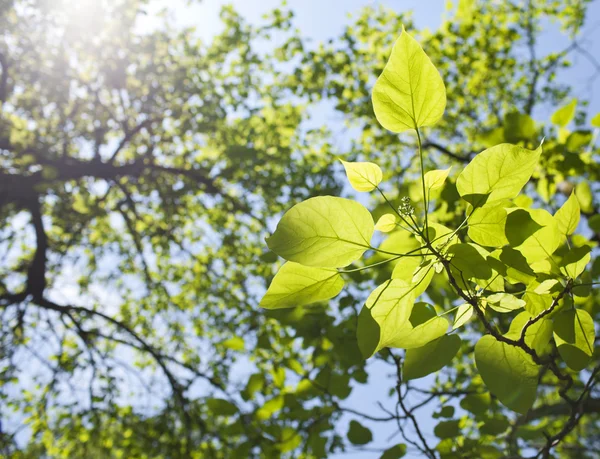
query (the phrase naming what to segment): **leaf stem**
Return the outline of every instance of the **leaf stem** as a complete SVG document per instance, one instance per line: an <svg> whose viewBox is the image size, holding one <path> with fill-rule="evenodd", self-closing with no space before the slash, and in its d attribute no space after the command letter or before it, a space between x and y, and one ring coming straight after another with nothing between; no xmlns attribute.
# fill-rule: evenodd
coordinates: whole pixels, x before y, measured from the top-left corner
<svg viewBox="0 0 600 459"><path fill-rule="evenodd" d="M416 126L415 128L417 136L418 150L420 162L420 167L422 187L424 206L424 229L423 236L426 241L428 241L428 203L424 175L424 165L423 156L422 143L419 129Z"/></svg>

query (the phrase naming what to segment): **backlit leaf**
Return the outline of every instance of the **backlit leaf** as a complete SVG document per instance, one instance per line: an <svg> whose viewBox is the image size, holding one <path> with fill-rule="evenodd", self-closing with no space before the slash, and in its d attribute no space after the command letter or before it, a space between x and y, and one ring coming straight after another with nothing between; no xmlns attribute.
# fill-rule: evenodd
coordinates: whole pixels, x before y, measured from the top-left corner
<svg viewBox="0 0 600 459"><path fill-rule="evenodd" d="M444 184L450 172L451 168L448 169L428 171L424 176L426 190L431 191L441 188Z"/></svg>
<svg viewBox="0 0 600 459"><path fill-rule="evenodd" d="M369 192L376 188L382 180L382 171L378 165L370 162L348 162L340 160L345 169L347 177L351 185L356 191L363 192Z"/></svg>
<svg viewBox="0 0 600 459"><path fill-rule="evenodd" d="M559 231L562 235L566 236L572 234L577 228L580 218L580 208L578 200L573 192L567 200L556 213L554 217L556 219Z"/></svg>
<svg viewBox="0 0 600 459"><path fill-rule="evenodd" d="M413 308L415 297L415 287L401 280L392 279L377 287L368 297L364 307L370 311L368 315L363 313L359 316L357 332L359 343L371 340L373 335L373 320L379 327L379 339L374 348L370 349L374 343L360 346L363 354L371 355L378 350L388 346L401 337L403 327L409 320Z"/></svg>
<svg viewBox="0 0 600 459"><path fill-rule="evenodd" d="M388 213L381 216L378 220L375 226L375 230L377 230L385 233L390 232L397 228L398 217L394 214Z"/></svg>
<svg viewBox="0 0 600 459"><path fill-rule="evenodd" d="M267 309L274 309L301 306L335 297L343 288L344 282L337 270L331 269L311 267L292 262L286 262L279 270L273 279L265 295L260 302L260 306Z"/></svg>
<svg viewBox="0 0 600 459"><path fill-rule="evenodd" d="M454 322L453 329L456 329L462 326L472 317L473 313L473 306L467 303L466 303L459 306L456 313Z"/></svg>
<svg viewBox="0 0 600 459"><path fill-rule="evenodd" d="M374 85L372 98L374 111L377 119L383 127L393 132L400 132L421 127L434 125L443 115L446 104L446 93L443 81L438 71L420 46L404 29L395 43L388 61L382 73Z"/></svg>
<svg viewBox="0 0 600 459"><path fill-rule="evenodd" d="M450 363L460 348L461 340L457 335L445 335L421 347L407 350L403 370L403 376L405 380L409 380L421 378L439 370Z"/></svg>
<svg viewBox="0 0 600 459"><path fill-rule="evenodd" d="M577 99L573 99L572 101L555 111L551 117L551 121L556 125L563 128L567 126L574 118L577 104Z"/></svg>
<svg viewBox="0 0 600 459"><path fill-rule="evenodd" d="M283 258L309 266L326 267L343 267L360 258L370 245L370 240L374 231L374 224L371 214L364 206L354 201L337 197L326 196L309 199L296 205L286 212L280 221L274 234L266 240L269 248Z"/></svg>
<svg viewBox="0 0 600 459"><path fill-rule="evenodd" d="M529 150L519 146L505 143L487 149L477 155L465 168L457 178L456 186L461 197L474 206L478 206L500 200L513 198L517 196L523 187L529 180L537 164L542 151L541 145L535 150Z"/></svg>
<svg viewBox="0 0 600 459"><path fill-rule="evenodd" d="M519 348L500 341L490 335L485 335L475 345L475 359L477 368L487 388L506 406L514 411L521 413L526 413L535 401L537 389L539 369L528 354Z"/></svg>
<svg viewBox="0 0 600 459"><path fill-rule="evenodd" d="M594 351L595 330L593 318L584 310L569 309L558 314L554 319L554 337L559 353L567 365L575 371L579 371L585 368L591 359Z"/></svg>
<svg viewBox="0 0 600 459"><path fill-rule="evenodd" d="M497 312L506 313L519 309L523 308L526 303L525 301L517 298L513 295L506 293L496 293L491 295L486 298L488 306Z"/></svg>

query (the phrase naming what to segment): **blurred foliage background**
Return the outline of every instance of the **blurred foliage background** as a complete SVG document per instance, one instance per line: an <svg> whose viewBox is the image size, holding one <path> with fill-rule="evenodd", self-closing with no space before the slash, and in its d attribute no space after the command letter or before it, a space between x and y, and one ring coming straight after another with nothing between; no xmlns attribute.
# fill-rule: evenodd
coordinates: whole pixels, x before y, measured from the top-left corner
<svg viewBox="0 0 600 459"><path fill-rule="evenodd" d="M436 457L498 457L526 455L545 442L545 434L563 426L570 413L554 391L558 382L547 376L537 406L523 417L506 411L482 387L471 358L472 349L464 348L452 368L416 384L399 381L394 354L384 350L365 363L356 345L356 318L366 295L378 279L360 272L352 273L356 285L328 304L281 311L262 311L257 304L280 263L263 242L281 213L308 196L349 193L337 158L375 161L386 171L390 197L419 200L414 137L393 135L376 124L370 98L371 88L404 24L419 40L447 83L448 103L443 122L427 132L427 168L466 163L487 146L507 140L534 149L545 136L545 152L526 204L556 210L575 187L585 215L578 237L595 246L599 240L597 133L585 126L595 113L587 106L600 71L600 64L589 39L596 30L591 1L523 0L462 1L447 5L439 28L419 30L409 11L374 4L358 11L325 42L310 41L296 28L293 8L284 5L269 12L259 23L247 21L232 6L221 9L222 31L206 41L148 0L0 0L0 450L5 457L146 458L346 457L426 457L413 422L418 422ZM593 390L577 425L555 450L557 457L598 457L600 394ZM451 225L461 221L455 186L450 181L437 200L436 219ZM442 278L435 278L426 295L442 309L456 300ZM577 89L560 76L578 59L586 62L590 72ZM576 91L579 98L572 122L551 124L549 114L570 101ZM353 391L369 392L380 400L365 406L349 399ZM596 292L579 301L598 320ZM376 219L384 210L375 196L367 201ZM181 7L200 12L207 1ZM595 280L600 271L596 262L588 275ZM566 46L551 46L559 35ZM379 281L390 273L381 269Z"/></svg>

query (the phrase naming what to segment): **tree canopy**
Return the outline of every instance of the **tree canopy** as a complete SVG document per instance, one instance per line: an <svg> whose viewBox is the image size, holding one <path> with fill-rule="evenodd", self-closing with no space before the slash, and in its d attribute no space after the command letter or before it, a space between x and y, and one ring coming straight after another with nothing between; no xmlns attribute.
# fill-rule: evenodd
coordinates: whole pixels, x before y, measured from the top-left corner
<svg viewBox="0 0 600 459"><path fill-rule="evenodd" d="M220 12L224 30L206 43L165 16L156 27L143 26L153 1L106 0L95 2L0 0L0 451L7 457L323 458L352 452L380 458L596 457L600 449L598 363L595 326L600 317L598 305L600 209L596 195L600 180L597 140L600 118L558 78L576 54L600 68L582 37L589 2L464 0L449 6L438 30L418 30L409 13L369 6L355 15L342 33L316 46L295 29L293 12L285 7L272 11L260 24L250 24L230 6ZM348 401L352 393L386 374L379 403L364 411ZM539 48L547 27L555 27L569 39L569 46L544 53ZM315 111L326 107L347 126L345 132L314 122ZM383 440L378 429L395 435Z"/></svg>

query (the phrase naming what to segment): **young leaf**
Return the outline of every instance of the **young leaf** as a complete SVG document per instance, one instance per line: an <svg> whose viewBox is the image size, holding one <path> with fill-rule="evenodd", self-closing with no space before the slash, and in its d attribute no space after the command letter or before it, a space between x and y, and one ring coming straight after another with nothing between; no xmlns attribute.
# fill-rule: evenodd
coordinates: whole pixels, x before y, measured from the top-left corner
<svg viewBox="0 0 600 459"><path fill-rule="evenodd" d="M374 231L374 223L370 212L363 206L357 202L337 197L324 196L309 199L296 205L286 212L280 221L274 234L267 240L267 244L272 251L287 260L310 266L335 268L346 266L361 257L370 245L370 240Z"/></svg>
<svg viewBox="0 0 600 459"><path fill-rule="evenodd" d="M374 190L382 180L383 176L380 167L376 164L369 162L348 162L340 160L344 167L349 181L351 185L356 191L363 192L368 192Z"/></svg>
<svg viewBox="0 0 600 459"><path fill-rule="evenodd" d="M456 313L454 322L453 326L453 330L454 330L462 326L472 317L473 313L473 308L471 304L466 303L459 306Z"/></svg>
<svg viewBox="0 0 600 459"><path fill-rule="evenodd" d="M584 310L569 309L558 314L554 319L554 337L559 353L569 368L579 372L584 369L590 361L594 351L595 329L592 317Z"/></svg>
<svg viewBox="0 0 600 459"><path fill-rule="evenodd" d="M574 118L577 104L577 99L573 99L570 103L567 104L555 111L551 117L551 121L556 125L562 128L566 127L572 120Z"/></svg>
<svg viewBox="0 0 600 459"><path fill-rule="evenodd" d="M580 208L578 199L573 192L567 200L556 213L554 217L557 223L559 231L562 235L567 236L573 233L577 228L580 218Z"/></svg>
<svg viewBox="0 0 600 459"><path fill-rule="evenodd" d="M372 101L376 118L383 127L393 132L400 132L425 126L431 126L438 122L444 112L446 104L446 90L441 76L421 47L404 29L393 47L390 57L382 73L377 80L373 89Z"/></svg>
<svg viewBox="0 0 600 459"><path fill-rule="evenodd" d="M541 145L535 150L529 150L522 147L505 143L487 149L476 156L465 168L458 177L456 184L458 192L462 198L476 207L496 201L516 197L523 187L529 180L537 164L542 151Z"/></svg>
<svg viewBox="0 0 600 459"><path fill-rule="evenodd" d="M305 266L294 262L286 262L279 270L273 279L265 295L260 302L260 306L267 309L276 309L300 306L332 298L339 294L345 283L337 270Z"/></svg>
<svg viewBox="0 0 600 459"><path fill-rule="evenodd" d="M413 286L401 280L392 279L377 287L368 297L364 307L369 310L371 314L361 313L358 320L357 334L360 348L365 356L369 356L392 343L401 337L404 325L408 322L414 305L415 295ZM379 340L373 349L373 320L379 327Z"/></svg>
<svg viewBox="0 0 600 459"><path fill-rule="evenodd" d="M592 118L590 124L594 127L600 128L600 113L598 113Z"/></svg>
<svg viewBox="0 0 600 459"><path fill-rule="evenodd" d="M405 380L409 380L421 378L441 369L446 365L450 363L460 348L461 340L457 335L445 335L429 343L422 347L411 349L407 351L403 369L403 376Z"/></svg>
<svg viewBox="0 0 600 459"><path fill-rule="evenodd" d="M506 406L512 410L522 414L526 413L535 401L537 389L539 369L528 354L519 348L500 341L490 335L485 335L475 345L475 359L477 368L487 388Z"/></svg>
<svg viewBox="0 0 600 459"><path fill-rule="evenodd" d="M349 430L347 434L348 439L352 444L357 445L363 445L368 443L372 441L373 437L371 431L367 428L363 426L358 422L353 419L350 423Z"/></svg>
<svg viewBox="0 0 600 459"><path fill-rule="evenodd" d="M397 227L398 217L395 215L390 213L386 213L379 218L375 226L375 230L377 230L385 233L393 231Z"/></svg>
<svg viewBox="0 0 600 459"><path fill-rule="evenodd" d="M424 176L425 186L428 191L437 190L443 186L450 172L451 168L448 169L428 171Z"/></svg>

